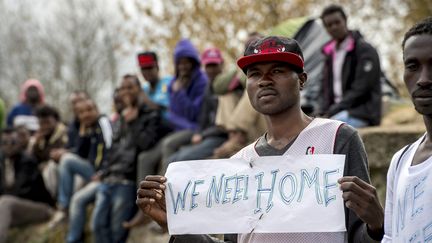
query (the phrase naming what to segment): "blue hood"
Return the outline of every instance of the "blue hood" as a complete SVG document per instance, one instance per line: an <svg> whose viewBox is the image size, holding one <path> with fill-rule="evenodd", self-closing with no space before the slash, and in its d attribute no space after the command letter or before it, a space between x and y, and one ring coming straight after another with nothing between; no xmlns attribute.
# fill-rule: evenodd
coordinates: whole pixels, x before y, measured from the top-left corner
<svg viewBox="0 0 432 243"><path fill-rule="evenodd" d="M193 59L196 63L198 67L200 66L200 62L199 53L197 50L190 41L191 40L185 39L181 39L177 44L174 51L174 59L176 67L178 62L180 58L187 57Z"/></svg>

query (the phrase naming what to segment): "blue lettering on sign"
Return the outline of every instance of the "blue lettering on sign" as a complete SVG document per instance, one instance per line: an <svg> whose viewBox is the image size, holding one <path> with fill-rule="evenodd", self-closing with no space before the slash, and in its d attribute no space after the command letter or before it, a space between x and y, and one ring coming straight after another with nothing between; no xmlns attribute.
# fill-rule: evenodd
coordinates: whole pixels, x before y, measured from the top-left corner
<svg viewBox="0 0 432 243"><path fill-rule="evenodd" d="M226 203L230 202L231 198L227 197L227 196L232 190L233 189L228 186L229 181L236 179L237 176L235 175L236 176L232 176L225 178L224 189L223 191L222 204L226 204Z"/></svg>
<svg viewBox="0 0 432 243"><path fill-rule="evenodd" d="M208 191L207 196L206 205L208 208L212 207L213 196L216 203L218 203L220 202L220 198L222 190L222 185L224 178L225 175L223 173L220 177L219 184L219 186L217 185L216 180L216 176L213 176L212 179L210 186L210 188Z"/></svg>
<svg viewBox="0 0 432 243"><path fill-rule="evenodd" d="M245 189L244 189L240 186L240 182L243 181L243 183L246 183L245 178L247 176L243 175L241 175L236 177L234 193L234 197L233 198L232 203L234 203L240 200L241 200L241 191L242 193ZM246 188L247 186L248 185L244 185L245 187ZM243 197L244 199L244 194Z"/></svg>
<svg viewBox="0 0 432 243"><path fill-rule="evenodd" d="M333 195L329 197L328 193L329 189L334 188L336 188L336 183L333 183L329 184L329 175L337 173L339 173L339 169L335 169L337 170L324 171L324 196L325 206L327 207L331 201L336 200L336 197L337 196Z"/></svg>
<svg viewBox="0 0 432 243"><path fill-rule="evenodd" d="M432 242L432 221L430 222L428 222L430 223L426 225L423 229L423 234L424 242Z"/></svg>
<svg viewBox="0 0 432 243"><path fill-rule="evenodd" d="M409 184L406 188L402 203L400 199L398 199L397 206L398 212L397 210L396 227L396 235L398 235L399 231L403 230L405 225L405 218L407 199L409 188Z"/></svg>
<svg viewBox="0 0 432 243"><path fill-rule="evenodd" d="M188 191L191 184L191 181L189 181L185 188L182 195L181 192L178 192L177 197L174 201L174 196L172 187L171 183L168 183L168 189L170 193L171 199L172 201L174 214L177 214L178 210L179 204L181 204L181 208L184 212L185 208L186 195Z"/></svg>
<svg viewBox="0 0 432 243"><path fill-rule="evenodd" d="M297 191L297 180L295 174L288 172L281 178L279 186L279 190L281 198L284 203L288 205L292 202L295 197L295 195ZM284 187L287 179L289 179L291 182L291 194L288 196L287 197L284 193Z"/></svg>
<svg viewBox="0 0 432 243"><path fill-rule="evenodd" d="M269 212L270 210L273 206L272 198L273 198L274 187L276 179L276 176L279 171L278 169L276 170L271 171L272 176L273 174L271 188L263 188L262 185L262 179L264 175L263 171L256 175L255 176L258 182L256 208L254 211L255 215L256 214L262 211L261 206L261 194L264 193L269 193L268 201L267 203L266 212Z"/></svg>
<svg viewBox="0 0 432 243"><path fill-rule="evenodd" d="M191 198L191 202L190 211L195 208L198 207L198 204L195 203L195 197L199 195L199 192L196 192L196 189L197 185L205 183L204 182L204 180L196 180L194 183L194 185L192 191Z"/></svg>
<svg viewBox="0 0 432 243"><path fill-rule="evenodd" d="M427 177L428 176L424 177L418 182L418 183L414 185L413 190L413 198L411 214L411 218L413 219L416 215L420 214L423 210L423 204L422 204L417 207L416 206L416 202L418 202L418 200L422 195L424 192L425 180L426 182Z"/></svg>
<svg viewBox="0 0 432 243"><path fill-rule="evenodd" d="M313 174L312 179L307 170L303 169L301 169L301 173L300 192L297 201L299 202L302 200L305 186L305 180L306 182L306 183L309 188L313 185L315 185L315 191L316 199L318 204L322 204L323 200L321 195L320 190L321 187L319 183L319 176L318 178L319 173L319 169L320 168L316 167Z"/></svg>

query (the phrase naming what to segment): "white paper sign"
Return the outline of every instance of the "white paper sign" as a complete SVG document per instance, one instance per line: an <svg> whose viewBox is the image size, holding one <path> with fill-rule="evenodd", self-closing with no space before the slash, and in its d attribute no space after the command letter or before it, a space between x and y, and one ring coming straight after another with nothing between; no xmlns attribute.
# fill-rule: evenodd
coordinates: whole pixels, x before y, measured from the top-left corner
<svg viewBox="0 0 432 243"><path fill-rule="evenodd" d="M240 159L202 160L171 163L168 168L166 175L167 179L166 199L169 233L174 235L187 234L249 233L253 231L257 233L319 232L339 232L346 231L345 224L345 218L342 194L336 181L343 176L345 155L307 155L303 156L274 156L260 157L251 161Z"/></svg>

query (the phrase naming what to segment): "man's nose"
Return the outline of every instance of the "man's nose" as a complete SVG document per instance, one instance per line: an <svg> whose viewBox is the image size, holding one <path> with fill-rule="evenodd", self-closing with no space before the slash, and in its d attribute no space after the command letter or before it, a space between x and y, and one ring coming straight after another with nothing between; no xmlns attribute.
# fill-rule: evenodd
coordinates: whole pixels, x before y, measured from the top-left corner
<svg viewBox="0 0 432 243"><path fill-rule="evenodd" d="M266 75L265 73L261 79L258 84L259 84L260 87L265 87L273 84L273 80L269 74L267 72Z"/></svg>
<svg viewBox="0 0 432 243"><path fill-rule="evenodd" d="M417 82L418 85L422 87L427 87L432 86L432 66L428 66L428 67L423 68L420 74L419 78Z"/></svg>

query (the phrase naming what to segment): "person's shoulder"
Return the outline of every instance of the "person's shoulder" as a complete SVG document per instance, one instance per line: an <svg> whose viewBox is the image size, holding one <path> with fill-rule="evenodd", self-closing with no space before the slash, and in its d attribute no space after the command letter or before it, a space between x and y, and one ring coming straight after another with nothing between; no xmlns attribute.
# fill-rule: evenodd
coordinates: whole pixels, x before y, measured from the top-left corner
<svg viewBox="0 0 432 243"><path fill-rule="evenodd" d="M164 84L168 85L173 78L172 76L166 75L168 76L163 76L160 80L159 82L162 84Z"/></svg>
<svg viewBox="0 0 432 243"><path fill-rule="evenodd" d="M254 141L254 142L248 145L247 145L241 149L235 154L230 157L233 158L245 158L249 157L253 154L256 153L255 150L255 146L257 142L258 141Z"/></svg>
<svg viewBox="0 0 432 243"><path fill-rule="evenodd" d="M22 152L19 158L20 158L19 161L16 161L22 166L26 166L28 167L37 166L37 162L36 158L32 155L26 152Z"/></svg>
<svg viewBox="0 0 432 243"><path fill-rule="evenodd" d="M336 134L336 144L342 145L344 145L350 141L355 140L361 140L361 138L360 138L357 130L353 127L345 123L342 123L339 128ZM336 147L340 147L337 145L336 145Z"/></svg>

